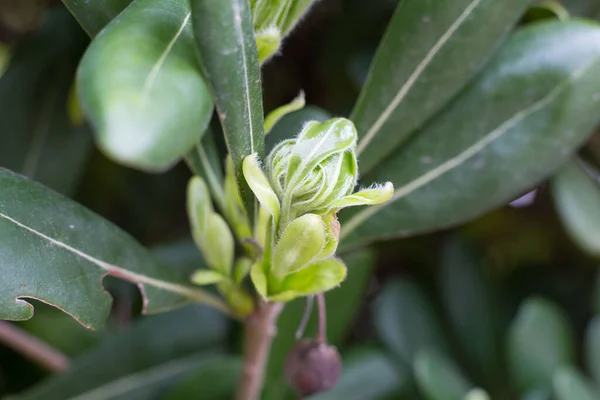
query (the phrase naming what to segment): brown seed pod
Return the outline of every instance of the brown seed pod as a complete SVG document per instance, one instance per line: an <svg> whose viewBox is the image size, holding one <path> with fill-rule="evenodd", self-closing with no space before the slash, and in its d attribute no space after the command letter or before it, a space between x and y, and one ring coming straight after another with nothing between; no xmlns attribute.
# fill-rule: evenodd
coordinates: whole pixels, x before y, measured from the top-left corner
<svg viewBox="0 0 600 400"><path fill-rule="evenodd" d="M338 352L336 348L320 340L301 340L296 344L287 357L285 365L285 373L289 384L302 396L309 396L318 393L328 391L336 384L341 372L341 360Z"/></svg>

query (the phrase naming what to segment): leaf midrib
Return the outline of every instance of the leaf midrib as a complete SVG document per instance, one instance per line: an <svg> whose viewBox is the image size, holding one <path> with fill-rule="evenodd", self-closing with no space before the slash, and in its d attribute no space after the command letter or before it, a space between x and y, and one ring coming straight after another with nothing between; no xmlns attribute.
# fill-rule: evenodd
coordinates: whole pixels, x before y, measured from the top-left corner
<svg viewBox="0 0 600 400"><path fill-rule="evenodd" d="M462 24L471 14L474 10L483 0L473 0L465 9L456 21L450 25L448 29L440 38L430 50L425 57L419 64L399 91L394 97L390 103L379 116L375 122L368 131L361 139L357 147L357 156L360 155L371 142L388 119L405 97L427 67L451 37Z"/></svg>
<svg viewBox="0 0 600 400"><path fill-rule="evenodd" d="M191 11L186 14L178 30L175 34L153 66L145 80L142 90L142 100L146 101L150 91L166 59L177 41L182 34L186 26L190 19L191 15Z"/></svg>
<svg viewBox="0 0 600 400"><path fill-rule="evenodd" d="M495 129L459 154L416 178L408 183L397 189L389 202L379 205L370 207L356 214L342 225L340 240L347 236L366 220L374 215L384 208L399 200L454 169L458 167L484 149L490 144L501 137L518 123L551 103L573 81L577 79L584 74L597 63L600 61L600 58L595 58L571 74L557 85L548 95L534 103L528 107L518 112Z"/></svg>

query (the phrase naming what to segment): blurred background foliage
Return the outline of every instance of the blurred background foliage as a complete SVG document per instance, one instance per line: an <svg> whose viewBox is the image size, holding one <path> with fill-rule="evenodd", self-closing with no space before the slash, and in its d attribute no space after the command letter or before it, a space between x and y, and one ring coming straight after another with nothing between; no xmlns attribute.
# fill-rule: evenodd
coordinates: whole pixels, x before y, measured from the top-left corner
<svg viewBox="0 0 600 400"><path fill-rule="evenodd" d="M600 399L600 281L597 252L585 240L600 233L600 207L596 168L600 168L600 136L595 137L580 151L586 166L572 165L553 180L512 203L457 228L413 238L380 243L368 249L344 253L350 275L342 287L328 293L328 337L342 352L345 368L338 387L317 399L478 399L490 399L583 400ZM0 1L0 64L7 67L0 79L0 165L22 173L67 195L127 230L172 266L194 269L203 262L190 239L185 211L185 186L190 175L184 164L160 175L146 175L109 162L93 145L89 129L82 120L73 91L73 73L89 39L59 1L43 0ZM190 306L168 314L139 318L141 303L137 289L125 283L109 280L105 284L116 299L106 330L90 332L56 309L36 303L35 318L16 324L72 357L74 365L67 373L53 377L18 354L0 346L0 396L22 392L22 399L111 398L138 399L230 399L240 367L241 326L204 307ZM327 114L348 116L366 77L369 63L398 1L321 0L263 71L265 112L287 102L304 89L309 107L280 121L269 141L298 128L308 114L322 120ZM281 369L304 309L302 300L289 305L281 318L268 369L265 398L271 400L291 398ZM600 3L596 0L563 0L562 5L574 15L600 19ZM549 2L540 2L520 21L523 25L544 18L560 18L561 10ZM568 192L575 189L588 195L569 198ZM582 233L578 218L592 223ZM307 330L314 333L314 320Z"/></svg>

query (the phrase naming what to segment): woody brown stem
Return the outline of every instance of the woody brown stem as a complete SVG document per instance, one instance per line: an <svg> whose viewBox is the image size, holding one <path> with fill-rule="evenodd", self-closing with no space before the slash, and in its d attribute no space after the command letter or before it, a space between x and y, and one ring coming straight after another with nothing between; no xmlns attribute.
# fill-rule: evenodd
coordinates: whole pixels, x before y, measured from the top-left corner
<svg viewBox="0 0 600 400"><path fill-rule="evenodd" d="M245 321L245 329L244 350L243 369L241 378L238 389L237 400L259 400L263 384L265 371L272 342L276 334L276 323L279 315L283 308L283 303L262 303Z"/></svg>
<svg viewBox="0 0 600 400"><path fill-rule="evenodd" d="M61 372L69 368L70 359L57 350L9 322L0 321L0 342L18 352L52 372Z"/></svg>

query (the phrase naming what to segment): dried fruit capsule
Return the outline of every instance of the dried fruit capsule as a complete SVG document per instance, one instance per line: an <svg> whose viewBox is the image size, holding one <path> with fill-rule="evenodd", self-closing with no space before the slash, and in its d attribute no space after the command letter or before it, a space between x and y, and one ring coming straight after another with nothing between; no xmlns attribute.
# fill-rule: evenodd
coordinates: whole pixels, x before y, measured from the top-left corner
<svg viewBox="0 0 600 400"><path fill-rule="evenodd" d="M285 371L288 382L301 396L309 396L318 393L328 391L336 384L341 372L341 360L338 352L336 348L320 340L302 340L297 343L291 351L286 360Z"/></svg>

